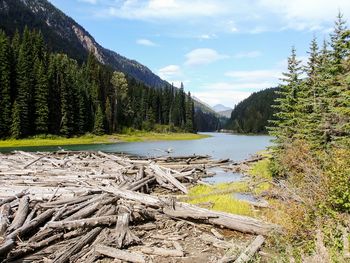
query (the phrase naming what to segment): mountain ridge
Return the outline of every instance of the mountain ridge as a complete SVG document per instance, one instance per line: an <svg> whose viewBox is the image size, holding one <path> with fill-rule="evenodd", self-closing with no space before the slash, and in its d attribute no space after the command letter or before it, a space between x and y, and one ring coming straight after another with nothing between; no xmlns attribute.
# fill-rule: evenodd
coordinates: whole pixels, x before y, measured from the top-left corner
<svg viewBox="0 0 350 263"><path fill-rule="evenodd" d="M167 81L163 80L148 68L135 60L128 59L114 51L102 47L93 37L89 32L72 18L68 16L48 1L46 0L0 0L0 14L2 18L0 22L0 27L12 35L17 28L22 31L25 25L42 31L44 37L54 51L66 53L71 57L76 59L82 62L87 58L88 52L92 52L101 64L110 66L114 70L120 71L151 87L160 88L170 84Z"/></svg>

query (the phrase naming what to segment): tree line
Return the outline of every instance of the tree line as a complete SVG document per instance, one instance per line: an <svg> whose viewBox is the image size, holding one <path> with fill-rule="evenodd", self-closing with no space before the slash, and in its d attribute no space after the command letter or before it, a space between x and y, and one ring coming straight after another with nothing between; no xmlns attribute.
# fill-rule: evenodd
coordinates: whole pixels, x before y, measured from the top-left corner
<svg viewBox="0 0 350 263"><path fill-rule="evenodd" d="M266 126L268 126L268 120L273 119L274 109L272 105L277 97L276 88L270 88L261 91L255 92L247 98L236 105L235 106L227 123L225 127L226 129L231 130L238 133L267 133Z"/></svg>
<svg viewBox="0 0 350 263"><path fill-rule="evenodd" d="M315 37L311 42L307 64L303 66L297 56L296 49L292 48L291 54L288 60L288 69L283 75L282 83L279 87L275 108L276 112L269 128L271 134L276 138L273 156L273 170L276 176L287 178L292 181L299 190L305 192L305 201L309 197L313 205L319 207L330 207L337 210L350 212L350 163L349 159L350 149L350 32L347 28L341 14L339 14L329 41L324 41L320 48Z"/></svg>
<svg viewBox="0 0 350 263"><path fill-rule="evenodd" d="M67 137L91 132L98 134L121 132L124 127L131 127L136 129L153 130L156 124L165 125L171 130L181 129L190 132L194 132L194 105L190 93L185 94L183 84L180 89L171 86L156 89L147 86L119 72L115 72L106 66L100 64L92 54L89 55L87 61L81 64L64 54L49 52L44 42L41 32L25 28L22 35L17 32L10 38L0 29L0 138L22 138L39 134L49 134L67 136Z"/></svg>

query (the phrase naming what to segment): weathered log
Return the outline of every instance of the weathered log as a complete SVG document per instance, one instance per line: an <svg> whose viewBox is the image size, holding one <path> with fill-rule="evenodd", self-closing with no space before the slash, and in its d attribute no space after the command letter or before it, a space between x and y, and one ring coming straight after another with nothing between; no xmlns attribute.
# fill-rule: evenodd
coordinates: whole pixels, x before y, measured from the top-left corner
<svg viewBox="0 0 350 263"><path fill-rule="evenodd" d="M118 219L113 239L115 239L116 240L112 243L115 243L117 248L121 248L126 247L133 244L139 244L142 242L141 241L138 237L133 234L129 228L130 214L127 212L123 212L118 215Z"/></svg>
<svg viewBox="0 0 350 263"><path fill-rule="evenodd" d="M265 239L263 236L259 235L254 240L240 255L235 261L235 263L244 263L249 262L254 255L260 248L263 244L265 240Z"/></svg>
<svg viewBox="0 0 350 263"><path fill-rule="evenodd" d="M5 204L1 206L0 211L0 237L2 237L5 233L8 227L10 222L9 217L10 216L11 208L10 204Z"/></svg>
<svg viewBox="0 0 350 263"><path fill-rule="evenodd" d="M15 245L15 241L11 239L7 240L0 246L0 259L6 257L6 256Z"/></svg>
<svg viewBox="0 0 350 263"><path fill-rule="evenodd" d="M211 235L204 233L200 236L200 239L206 243L211 244L215 247L220 248L228 249L232 247L232 244L228 242L221 240Z"/></svg>
<svg viewBox="0 0 350 263"><path fill-rule="evenodd" d="M13 231L17 229L22 226L25 221L29 211L29 197L27 196L23 196L20 201L19 204L17 211L15 214L14 220L12 222L8 230L9 231Z"/></svg>
<svg viewBox="0 0 350 263"><path fill-rule="evenodd" d="M63 253L55 258L53 261L53 263L64 263L69 262L70 257L76 254L85 246L91 243L99 234L102 230L101 226L93 229L82 237L83 238L80 238L78 242L77 242L70 248L66 251L63 251Z"/></svg>
<svg viewBox="0 0 350 263"><path fill-rule="evenodd" d="M172 184L181 191L187 194L188 192L187 188L182 184L174 177L171 175L169 170L168 170L165 172L158 166L154 164L150 164L150 168L154 171L156 175L161 177L162 178L166 180Z"/></svg>
<svg viewBox="0 0 350 263"><path fill-rule="evenodd" d="M26 169L27 168L38 161L45 157L45 155L43 155L33 161L24 166L23 169Z"/></svg>
<svg viewBox="0 0 350 263"><path fill-rule="evenodd" d="M62 238L63 238L64 234L63 233L59 233L54 235L53 235L42 241L37 243L29 243L25 245L25 246L10 252L9 257L9 261L13 261L14 260L22 257L29 253L33 252L47 246L56 241Z"/></svg>
<svg viewBox="0 0 350 263"><path fill-rule="evenodd" d="M31 230L34 229L41 224L51 217L55 211L56 210L52 208L52 209L47 210L39 215L33 219L28 223L22 226L7 236L7 239L12 239L16 237L16 236L20 236L19 237Z"/></svg>
<svg viewBox="0 0 350 263"><path fill-rule="evenodd" d="M22 197L27 194L27 191L25 190L21 191L23 192L18 193L13 196L0 200L0 206L4 204L12 202L12 201Z"/></svg>
<svg viewBox="0 0 350 263"><path fill-rule="evenodd" d="M199 218L208 217L207 222L211 224L225 227L230 229L239 231L245 233L260 234L265 235L272 231L277 229L277 225L270 224L250 217L230 214L223 212L213 211L203 208L202 208L189 204L177 202L174 210L168 207L164 207L163 210L164 213L172 217L181 218L193 218L197 217Z"/></svg>
<svg viewBox="0 0 350 263"><path fill-rule="evenodd" d="M117 200L117 198L115 197L108 197L108 194L104 194L99 197L93 200L89 201L90 205L80 209L75 213L64 219L67 221L75 220L87 217L91 215L97 210L101 208L103 206L111 203Z"/></svg>
<svg viewBox="0 0 350 263"><path fill-rule="evenodd" d="M117 216L113 215L111 216L107 216L95 217L86 219L82 219L69 221L56 221L47 223L47 227L51 228L60 229L72 229L84 227L92 227L100 225L110 225L117 222Z"/></svg>
<svg viewBox="0 0 350 263"><path fill-rule="evenodd" d="M182 257L184 256L184 252L180 250L172 249L167 249L155 247L141 247L140 251L146 254L155 255L157 255L167 257Z"/></svg>
<svg viewBox="0 0 350 263"><path fill-rule="evenodd" d="M246 233L259 234L265 235L278 228L276 225L271 224L249 217L230 214L222 212L213 211L195 206L193 205L180 202L175 202L175 209L172 208L162 200L154 196L148 195L127 190L123 190L113 187L99 187L104 191L112 193L120 197L136 201L146 205L161 208L163 208L163 212L169 216L177 218L188 218L206 220L207 223L224 227Z"/></svg>
<svg viewBox="0 0 350 263"><path fill-rule="evenodd" d="M102 245L98 245L95 249L99 254L103 255L117 259L129 262L140 263L144 263L146 262L143 256L143 255L135 253L125 251Z"/></svg>

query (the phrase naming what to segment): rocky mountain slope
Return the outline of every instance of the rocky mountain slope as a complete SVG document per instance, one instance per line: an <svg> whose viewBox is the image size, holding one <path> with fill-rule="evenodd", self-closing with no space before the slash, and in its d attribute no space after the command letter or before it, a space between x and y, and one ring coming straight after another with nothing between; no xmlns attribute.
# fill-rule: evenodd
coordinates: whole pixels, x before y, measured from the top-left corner
<svg viewBox="0 0 350 263"><path fill-rule="evenodd" d="M94 38L81 26L71 18L66 15L46 0L0 0L0 28L5 30L10 35L14 33L16 29L22 31L27 24L28 28L41 30L48 45L52 50L66 53L71 57L81 61L85 60L89 52L92 52L100 62L111 67L115 70L121 71L144 83L149 86L158 88L169 84L153 73L150 69L134 60L131 60L113 51L104 48L96 42Z"/></svg>

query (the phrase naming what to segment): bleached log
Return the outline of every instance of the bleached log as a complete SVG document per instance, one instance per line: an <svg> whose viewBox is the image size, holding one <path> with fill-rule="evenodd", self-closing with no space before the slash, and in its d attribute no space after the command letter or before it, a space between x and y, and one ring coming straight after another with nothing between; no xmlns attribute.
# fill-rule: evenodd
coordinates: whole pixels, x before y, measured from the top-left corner
<svg viewBox="0 0 350 263"><path fill-rule="evenodd" d="M21 236L25 234L31 230L34 229L41 224L51 217L55 211L55 209L49 209L39 215L33 219L28 223L22 226L7 236L8 239L12 239L16 237L17 236Z"/></svg>
<svg viewBox="0 0 350 263"><path fill-rule="evenodd" d="M56 257L53 261L53 263L64 263L69 262L69 260L72 256L76 254L85 246L91 243L99 234L102 230L101 226L93 229L81 238L73 245L66 251L63 251L63 253Z"/></svg>
<svg viewBox="0 0 350 263"><path fill-rule="evenodd" d="M260 248L263 244L265 240L265 239L263 236L259 235L254 240L240 255L234 262L237 263L244 263L249 262L254 255Z"/></svg>
<svg viewBox="0 0 350 263"><path fill-rule="evenodd" d="M1 205L12 202L13 201L22 197L27 194L27 191L25 190L22 191L10 197L3 199L0 201L0 205Z"/></svg>
<svg viewBox="0 0 350 263"><path fill-rule="evenodd" d="M184 256L184 252L180 250L172 249L167 249L155 247L141 247L140 251L146 254L163 256L164 257L182 257Z"/></svg>
<svg viewBox="0 0 350 263"><path fill-rule="evenodd" d="M5 204L1 206L0 211L0 237L3 237L8 227L10 222L9 219L10 214L11 210L11 208L10 204Z"/></svg>
<svg viewBox="0 0 350 263"><path fill-rule="evenodd" d="M245 233L260 234L265 235L273 230L277 229L277 225L269 224L257 219L245 216L235 215L223 212L212 211L207 209L198 207L193 205L180 202L175 202L175 209L166 204L165 200L162 200L157 197L132 191L119 189L114 187L101 187L99 188L107 192L112 193L122 198L139 202L146 205L161 208L163 208L163 212L167 215L171 217L187 219L187 218L204 220L208 223L215 225L222 226L227 228Z"/></svg>
<svg viewBox="0 0 350 263"><path fill-rule="evenodd" d="M113 215L111 216L107 216L95 217L86 219L82 219L69 221L56 221L47 223L47 227L51 228L60 229L68 229L68 230L77 228L88 227L92 227L100 225L109 225L113 224L117 222L117 216Z"/></svg>
<svg viewBox="0 0 350 263"><path fill-rule="evenodd" d="M165 172L158 166L154 164L151 164L150 167L156 174L157 175L166 180L172 184L181 191L187 194L188 192L187 188L182 184L174 177L171 175L169 170L166 171L168 172Z"/></svg>
<svg viewBox="0 0 350 263"><path fill-rule="evenodd" d="M29 197L27 196L23 196L25 197L22 197L19 203L19 205L13 221L12 222L8 230L9 231L13 231L17 229L22 226L26 219L29 211Z"/></svg>
<svg viewBox="0 0 350 263"><path fill-rule="evenodd" d="M95 249L99 254L114 258L115 259L117 259L129 262L140 263L144 263L146 262L143 256L143 255L136 253L126 251L117 249L112 247L102 245L98 245Z"/></svg>
<svg viewBox="0 0 350 263"><path fill-rule="evenodd" d="M115 241L117 248L122 248L128 246L132 244L139 244L142 242L141 241L138 237L133 234L129 228L130 214L126 212L123 212L118 215L118 219L115 231L115 233L112 238L116 240Z"/></svg>
<svg viewBox="0 0 350 263"><path fill-rule="evenodd" d="M26 169L27 168L38 161L45 157L44 155L43 155L39 157L33 161L24 166L23 169Z"/></svg>

